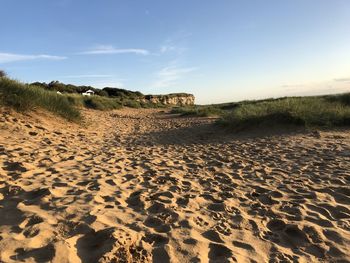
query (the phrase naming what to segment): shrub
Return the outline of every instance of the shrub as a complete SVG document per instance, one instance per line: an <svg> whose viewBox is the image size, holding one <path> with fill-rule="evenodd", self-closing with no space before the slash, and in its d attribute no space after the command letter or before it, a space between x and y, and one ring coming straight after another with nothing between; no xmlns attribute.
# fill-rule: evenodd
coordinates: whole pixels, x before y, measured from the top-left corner
<svg viewBox="0 0 350 263"><path fill-rule="evenodd" d="M123 89L107 87L106 87L102 89L104 90L103 91L107 93L109 97L117 97L124 98L135 99L143 96L144 95L140 92L136 91L136 92Z"/></svg>
<svg viewBox="0 0 350 263"><path fill-rule="evenodd" d="M6 77L7 75L5 71L4 70L0 70L0 78Z"/></svg>
<svg viewBox="0 0 350 263"><path fill-rule="evenodd" d="M99 110L105 110L118 109L122 107L122 106L119 101L119 100L111 98L102 97L98 96L91 96L87 97L81 96L81 97L83 101L83 105L88 108Z"/></svg>
<svg viewBox="0 0 350 263"><path fill-rule="evenodd" d="M123 106L129 107L132 108L141 108L141 103L139 101L133 100L125 100L127 101L123 101Z"/></svg>
<svg viewBox="0 0 350 263"><path fill-rule="evenodd" d="M332 95L325 96L325 99L330 102L338 102L343 104L346 105L350 106L350 93L346 93L342 94Z"/></svg>

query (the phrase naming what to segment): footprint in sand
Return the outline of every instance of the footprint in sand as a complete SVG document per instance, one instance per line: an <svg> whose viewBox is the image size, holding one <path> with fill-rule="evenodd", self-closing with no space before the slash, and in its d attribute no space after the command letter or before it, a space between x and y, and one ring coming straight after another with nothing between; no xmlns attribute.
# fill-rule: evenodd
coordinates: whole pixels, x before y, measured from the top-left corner
<svg viewBox="0 0 350 263"><path fill-rule="evenodd" d="M224 243L220 236L220 234L214 230L208 230L203 233L202 232L202 236L210 240L211 241L218 243Z"/></svg>
<svg viewBox="0 0 350 263"><path fill-rule="evenodd" d="M165 236L160 234L146 233L144 237L141 239L144 240L146 242L151 244L152 246L157 247L162 246L168 243L169 242L169 238Z"/></svg>
<svg viewBox="0 0 350 263"><path fill-rule="evenodd" d="M232 260L236 260L235 259L231 250L225 246L220 244L212 243L209 244L209 250L208 257L211 263L225 263L232 262Z"/></svg>
<svg viewBox="0 0 350 263"><path fill-rule="evenodd" d="M23 261L27 260L31 258L34 258L35 262L50 262L53 258L55 254L55 250L53 245L51 244L50 244L40 248L30 249L29 250L22 248L18 248L15 250L16 254L10 257L12 260L17 261Z"/></svg>

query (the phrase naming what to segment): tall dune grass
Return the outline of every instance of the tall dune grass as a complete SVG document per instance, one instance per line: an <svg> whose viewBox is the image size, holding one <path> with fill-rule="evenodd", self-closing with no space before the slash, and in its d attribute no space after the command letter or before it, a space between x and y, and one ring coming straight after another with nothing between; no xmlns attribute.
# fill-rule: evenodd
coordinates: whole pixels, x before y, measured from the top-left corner
<svg viewBox="0 0 350 263"><path fill-rule="evenodd" d="M12 107L18 111L26 111L31 110L36 108L40 108L45 109L67 119L71 121L77 121L81 118L79 110L70 102L67 96L61 95L55 92L42 89L34 86L30 86L8 78L6 77L0 77L0 105Z"/></svg>
<svg viewBox="0 0 350 263"><path fill-rule="evenodd" d="M296 97L246 101L202 106L184 107L174 108L171 113L177 113L183 116L219 116L219 123L237 130L252 127L284 125L295 125L308 127L312 126L329 127L350 125L350 92L343 94L308 97Z"/></svg>
<svg viewBox="0 0 350 263"><path fill-rule="evenodd" d="M23 112L37 108L45 109L71 121L76 121L80 120L81 116L79 108L83 107L98 110L110 110L122 108L123 106L137 108L143 107L146 108L159 107L159 105L148 103L141 103L138 101L128 98L124 98L96 96L83 96L79 94L70 94L66 93L62 94L57 94L57 92L42 88L42 87L31 84L29 85L7 78L4 72L0 71L0 105L8 106Z"/></svg>
<svg viewBox="0 0 350 263"><path fill-rule="evenodd" d="M342 100L349 95L344 94L337 97L328 96L326 97L314 97L286 98L251 104L247 103L241 105L234 110L223 115L219 122L234 128L239 129L255 126L287 125L289 124L296 125L300 125L308 127L312 126L327 127L350 125L350 105L342 103Z"/></svg>
<svg viewBox="0 0 350 263"><path fill-rule="evenodd" d="M111 98L99 96L84 96L77 94L65 94L67 97L70 103L71 103L77 107L83 107L98 110L103 110L101 111L107 110L118 109L122 107L123 106L119 100L115 98Z"/></svg>
<svg viewBox="0 0 350 263"><path fill-rule="evenodd" d="M179 114L182 116L194 116L203 117L216 116L220 116L223 112L224 111L219 108L214 106L194 106L190 107L177 107L172 109L171 112L171 113L175 114Z"/></svg>

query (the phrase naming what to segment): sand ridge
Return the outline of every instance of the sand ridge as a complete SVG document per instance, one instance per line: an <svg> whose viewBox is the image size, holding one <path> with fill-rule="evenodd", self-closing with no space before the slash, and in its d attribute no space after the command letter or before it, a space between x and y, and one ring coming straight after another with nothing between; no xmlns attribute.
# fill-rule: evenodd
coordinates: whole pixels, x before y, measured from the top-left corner
<svg viewBox="0 0 350 263"><path fill-rule="evenodd" d="M23 115L2 109L0 120L0 262L294 262L349 262L350 232L350 135L348 131L286 134L255 137L234 137L215 127L211 118L182 118L155 109L123 109L107 112L84 110L86 125L68 124L43 113Z"/></svg>

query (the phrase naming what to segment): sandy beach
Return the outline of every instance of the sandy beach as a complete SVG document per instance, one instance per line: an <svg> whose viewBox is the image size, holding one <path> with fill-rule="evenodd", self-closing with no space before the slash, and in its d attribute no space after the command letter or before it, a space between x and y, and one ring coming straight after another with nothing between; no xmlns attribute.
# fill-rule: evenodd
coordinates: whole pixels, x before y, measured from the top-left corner
<svg viewBox="0 0 350 263"><path fill-rule="evenodd" d="M151 109L124 109L105 112L101 111L83 110L85 123L81 125L70 123L43 112L33 112L26 115L2 109L0 113L0 262L81 262L85 263L108 262L279 262L350 262L350 134L348 130L336 131L260 134L256 131L249 134L234 135L214 125L214 119L183 117L168 114L167 110Z"/></svg>

